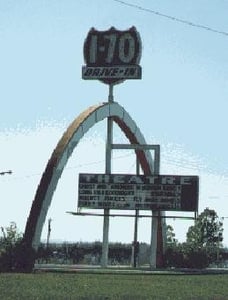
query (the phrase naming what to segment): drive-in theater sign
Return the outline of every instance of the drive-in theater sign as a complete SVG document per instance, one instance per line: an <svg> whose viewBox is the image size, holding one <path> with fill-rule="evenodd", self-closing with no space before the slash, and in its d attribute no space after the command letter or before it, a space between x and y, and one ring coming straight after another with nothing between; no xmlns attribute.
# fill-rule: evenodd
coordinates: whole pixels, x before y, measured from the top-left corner
<svg viewBox="0 0 228 300"><path fill-rule="evenodd" d="M118 83L125 79L141 79L141 68L138 64L141 56L141 42L140 37L135 28L136 27L132 27L128 30L124 31L119 31L113 27L106 31L99 31L92 28L88 34L84 44L84 57L86 64L82 69L82 75L83 79L98 79L107 84Z"/></svg>
<svg viewBox="0 0 228 300"><path fill-rule="evenodd" d="M103 209L101 216L103 216L103 236L101 266L108 267L109 218L118 214L109 214L111 209L130 210L131 213L121 214L117 216L126 216L135 218L133 249L134 267L136 267L136 255L138 217L151 217L151 239L150 262L151 268L162 266L163 244L165 211L180 211L195 212L195 217L198 210L198 176L159 175L160 170L160 145L148 145L145 138L140 129L130 115L118 102L114 101L113 89L115 85L127 79L141 79L141 68L139 64L141 56L141 39L135 27L131 27L127 30L121 31L111 27L108 31L99 31L93 28L89 32L84 43L84 58L85 64L82 68L82 79L96 79L108 85L109 91L107 102L103 102L89 107L79 114L64 133L53 151L44 171L35 195L27 222L22 244L28 249L38 249L43 226L55 191L62 173L73 151L89 129L99 122L105 120L107 121L107 132L105 158L105 174L79 174L78 212L70 212L74 215L96 216L100 213L82 213L83 208ZM136 157L136 175L112 174L112 153L113 149L130 149L135 151ZM118 126L125 135L129 144L114 144L113 139L114 124ZM27 262L23 262L25 268L31 270L35 262L35 256L27 255ZM142 95L140 95L140 106L142 110L149 108L143 102ZM143 216L139 214L140 210L150 210L152 214L147 214ZM91 150L87 155L93 155ZM136 210L133 215L132 210Z"/></svg>
<svg viewBox="0 0 228 300"><path fill-rule="evenodd" d="M112 209L131 210L137 209L142 210L188 211L198 211L198 186L199 180L198 176L181 176L165 175L147 176L143 175L105 174L79 174L79 184L78 207L83 208L103 209L106 208Z"/></svg>

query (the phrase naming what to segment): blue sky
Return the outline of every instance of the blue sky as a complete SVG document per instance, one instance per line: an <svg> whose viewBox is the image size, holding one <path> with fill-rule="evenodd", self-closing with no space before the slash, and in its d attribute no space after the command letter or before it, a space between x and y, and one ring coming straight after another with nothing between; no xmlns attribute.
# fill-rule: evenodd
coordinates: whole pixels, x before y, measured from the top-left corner
<svg viewBox="0 0 228 300"><path fill-rule="evenodd" d="M130 80L118 85L114 89L114 97L129 113L141 129L148 143L160 144L162 153L161 160L161 173L200 175L200 212L207 206L216 210L220 216L228 216L228 161L227 150L228 72L228 35L214 32L179 22L142 10L122 4L117 1L58 0L52 1L0 1L0 97L1 105L0 134L1 156L0 171L12 169L14 174L0 177L1 199L2 208L0 212L1 226L7 226L10 221L16 221L19 228L23 230L35 192L46 163L63 132L69 124L78 114L89 106L107 100L108 86L96 81L82 81L81 76L81 68L83 64L83 42L90 28L94 27L99 30L105 30L112 26L124 30L134 25L139 32L142 40L142 80ZM53 218L53 238L90 240L101 239L102 220L77 220L64 212L75 209L77 196L77 172L104 172L104 154L105 124L101 123L92 128L73 155L57 189L48 217ZM228 1L138 1L130 0L126 2L184 20L203 25L222 32L228 33ZM134 172L134 155L129 152L118 152L114 158L116 171ZM112 221L110 239L131 241L132 235L131 221L126 221L130 229L120 235L120 230L125 224L123 220ZM171 220L179 237L183 239L190 222ZM150 226L147 219L141 222L141 239L148 241L150 237ZM225 241L228 246L228 219L224 219ZM80 235L77 228L86 228L98 228L92 232L80 230ZM116 137L121 140L121 133L117 131ZM145 227L148 227L148 234L144 237Z"/></svg>

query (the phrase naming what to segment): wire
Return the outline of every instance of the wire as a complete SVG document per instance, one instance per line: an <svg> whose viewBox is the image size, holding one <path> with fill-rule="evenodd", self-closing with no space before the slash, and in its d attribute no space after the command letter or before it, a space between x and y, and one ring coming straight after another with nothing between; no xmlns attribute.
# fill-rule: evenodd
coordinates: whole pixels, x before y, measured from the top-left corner
<svg viewBox="0 0 228 300"><path fill-rule="evenodd" d="M70 166L63 169L67 171L69 170L74 169L75 169L87 166L94 165L106 162L104 158L103 160L95 161L88 163L80 164L72 166ZM44 173L32 173L34 174L29 174L17 177L12 178L7 180L7 181L18 180L25 178L28 178L40 176ZM127 154L121 155L116 157L112 159L114 160L121 159L127 157L133 156L135 154L133 153L129 153ZM0 175L3 175L1 174L2 172L1 171Z"/></svg>
<svg viewBox="0 0 228 300"><path fill-rule="evenodd" d="M228 36L228 32L218 30L211 27L200 24L199 24L186 20L161 13L161 12L150 9L137 5L125 1L117 0L112 0L126 6L135 8L136 9L150 13L161 17L167 18L173 21L179 22L190 26L195 27L206 30L211 32Z"/></svg>
<svg viewBox="0 0 228 300"><path fill-rule="evenodd" d="M73 169L78 168L85 166L93 165L103 163L105 162L105 159L101 160L88 163L76 165L74 166L66 167L65 170ZM123 155L117 156L114 158L113 159L113 160L120 159L127 157L133 156L135 154L133 153L128 154L130 153L126 154Z"/></svg>

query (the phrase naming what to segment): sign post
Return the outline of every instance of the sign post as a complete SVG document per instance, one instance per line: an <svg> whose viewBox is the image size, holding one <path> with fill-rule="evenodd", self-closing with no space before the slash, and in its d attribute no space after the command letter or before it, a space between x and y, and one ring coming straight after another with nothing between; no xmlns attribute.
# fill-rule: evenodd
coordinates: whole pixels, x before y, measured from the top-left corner
<svg viewBox="0 0 228 300"><path fill-rule="evenodd" d="M141 68L138 64L141 56L141 41L138 33L134 27L132 27L128 30L124 31L120 31L112 27L106 31L99 31L91 28L84 43L84 57L86 65L82 67L82 79L97 79L109 85L109 91L108 102L111 103L114 101L113 96L113 88L114 84L120 83L127 79L141 79ZM109 208L104 208L103 238L102 251L102 257L101 261L102 267L107 267L108 261L108 246L109 224ZM108 117L107 124L106 156L105 174L111 174L111 155L112 149L111 147L113 139L113 122L112 117Z"/></svg>
<svg viewBox="0 0 228 300"><path fill-rule="evenodd" d="M104 213L103 230L103 234L102 253L101 264L103 268L107 267L108 263L108 252L109 232L109 215L110 211L109 208L104 208ZM106 159L105 170L105 174L111 174L111 169L112 151L111 144L112 146L113 136L113 122L112 117L108 117L107 122L107 130L106 151ZM113 102L113 85L109 83L109 95L108 100L110 103Z"/></svg>
<svg viewBox="0 0 228 300"><path fill-rule="evenodd" d="M136 268L138 263L138 259L139 249L138 244L139 246L138 239L138 225L139 209L136 209L135 211L135 215L134 232L133 249L133 267ZM136 175L139 175L140 173L140 169L139 162L137 156L136 157Z"/></svg>

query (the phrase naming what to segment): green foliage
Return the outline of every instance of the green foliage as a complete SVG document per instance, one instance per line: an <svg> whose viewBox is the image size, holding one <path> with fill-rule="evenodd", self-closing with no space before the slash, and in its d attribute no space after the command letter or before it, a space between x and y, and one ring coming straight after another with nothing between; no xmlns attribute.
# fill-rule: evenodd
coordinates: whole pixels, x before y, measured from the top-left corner
<svg viewBox="0 0 228 300"><path fill-rule="evenodd" d="M222 237L223 229L223 224L219 219L216 212L208 208L206 208L199 216L195 222L195 225L190 227L187 233L187 239L186 243L182 243L176 244L174 237L175 235L171 226L167 226L167 247L165 255L166 266L173 267L181 268L179 267L192 268L203 268L208 267L210 263L215 262L218 258L218 250L222 245L223 235Z"/></svg>
<svg viewBox="0 0 228 300"><path fill-rule="evenodd" d="M15 250L20 242L22 238L22 235L18 232L16 224L13 222L11 222L9 227L3 228L2 226L1 228L3 236L3 237L0 238L0 272L4 271L10 271L13 269L15 257Z"/></svg>
<svg viewBox="0 0 228 300"><path fill-rule="evenodd" d="M3 236L0 239L0 272L25 271L31 271L33 267L34 255L34 250L28 247L24 243L22 238L22 234L18 232L17 225L13 222L11 222L9 227L1 228Z"/></svg>
<svg viewBox="0 0 228 300"><path fill-rule="evenodd" d="M221 243L223 239L223 224L219 219L216 212L215 211L208 208L206 208L199 216L196 221L195 225L190 227L187 233L187 243L193 245L191 246L204 247L208 247L212 248L219 247L217 246L222 244Z"/></svg>
<svg viewBox="0 0 228 300"><path fill-rule="evenodd" d="M40 246L37 253L36 258L39 262L47 262L45 263L52 262L58 263L60 262L77 264L82 263L87 259L87 263L99 264L101 259L102 251L102 242L96 242L92 243L55 244L50 243L48 248L46 248L46 245L42 244ZM114 263L129 264L131 259L131 245L127 244L117 243L110 243L109 248L109 255L110 263Z"/></svg>
<svg viewBox="0 0 228 300"><path fill-rule="evenodd" d="M169 245L173 245L177 243L177 241L175 237L175 233L173 227L170 225L166 225L166 243Z"/></svg>
<svg viewBox="0 0 228 300"><path fill-rule="evenodd" d="M30 247L28 247L26 243L25 244L23 240L19 242L14 249L13 262L13 271L18 272L31 272L33 269L35 260L35 256L36 254L34 249Z"/></svg>
<svg viewBox="0 0 228 300"><path fill-rule="evenodd" d="M166 267L172 267L179 268L184 267L184 255L182 249L178 247L169 247L171 246L167 247L166 251L164 256L165 262Z"/></svg>
<svg viewBox="0 0 228 300"><path fill-rule="evenodd" d="M186 243L181 243L172 247L172 246L167 248L165 255L166 265L167 267L184 268L195 268L199 269L208 267L209 263L208 255L204 249L197 248L193 247Z"/></svg>
<svg viewBox="0 0 228 300"><path fill-rule="evenodd" d="M127 261L129 264L131 257L131 255L132 251L131 246L122 244L120 243L117 243L110 245L109 252L109 258L114 262L123 264Z"/></svg>
<svg viewBox="0 0 228 300"><path fill-rule="evenodd" d="M0 238L0 250L8 246L6 245L15 245L18 241L22 239L22 234L18 232L18 230L15 222L11 222L9 227L3 228L2 226L1 228L3 236L3 237Z"/></svg>

